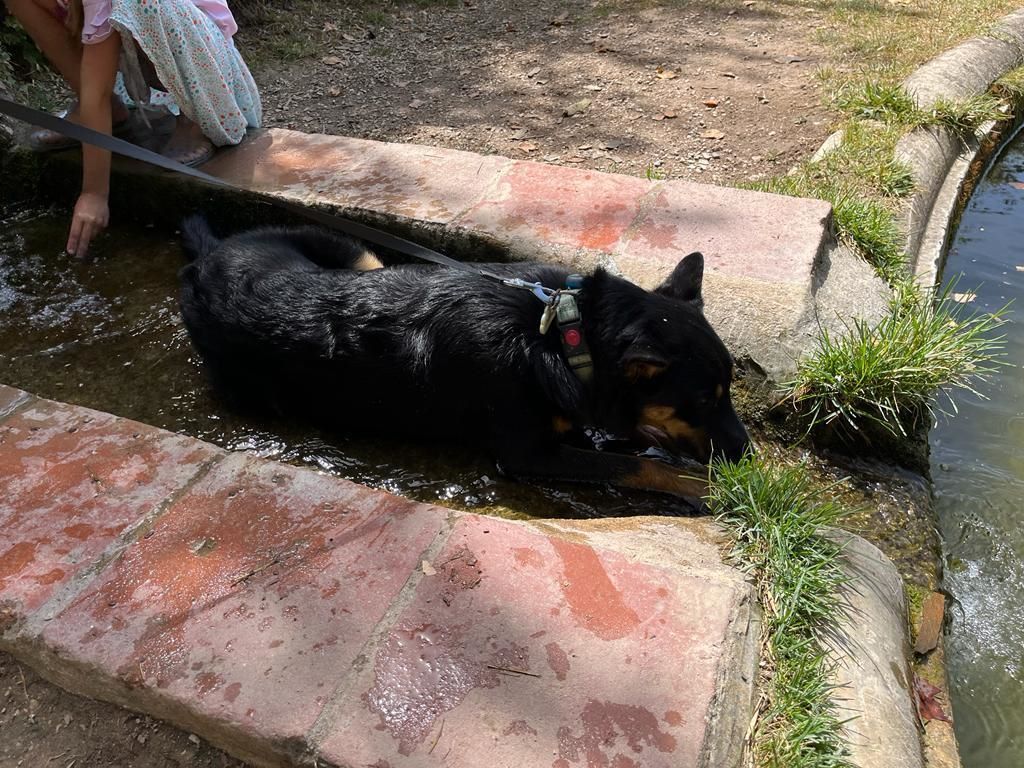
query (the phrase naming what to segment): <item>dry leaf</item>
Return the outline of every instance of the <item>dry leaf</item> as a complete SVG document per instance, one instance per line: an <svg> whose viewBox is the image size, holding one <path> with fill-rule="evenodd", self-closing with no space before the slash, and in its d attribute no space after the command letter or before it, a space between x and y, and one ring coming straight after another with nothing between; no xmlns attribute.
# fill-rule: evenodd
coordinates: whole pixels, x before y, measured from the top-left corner
<svg viewBox="0 0 1024 768"><path fill-rule="evenodd" d="M1013 182L1009 182L1010 186L1014 187L1018 189L1024 189L1024 182L1018 181L1011 181Z"/></svg>
<svg viewBox="0 0 1024 768"><path fill-rule="evenodd" d="M924 721L936 720L950 722L949 718L944 712L941 704L936 698L938 694L942 693L941 689L915 675L914 680L914 691L920 717Z"/></svg>
<svg viewBox="0 0 1024 768"><path fill-rule="evenodd" d="M709 129L704 131L700 134L702 138L716 140L722 140L725 136L724 132L717 129Z"/></svg>
<svg viewBox="0 0 1024 768"><path fill-rule="evenodd" d="M585 162L585 158L577 156L571 156L573 157L566 158L565 162L570 163L581 163Z"/></svg>
<svg viewBox="0 0 1024 768"><path fill-rule="evenodd" d="M426 103L424 101L417 99L413 99L408 105L409 108L414 109L418 109Z"/></svg>
<svg viewBox="0 0 1024 768"><path fill-rule="evenodd" d="M671 111L665 111L663 116L667 119L673 119L677 117L677 113L674 111L669 110Z"/></svg>
<svg viewBox="0 0 1024 768"><path fill-rule="evenodd" d="M592 102L588 99L582 99L570 105L563 110L563 116L570 117L585 112Z"/></svg>
<svg viewBox="0 0 1024 768"><path fill-rule="evenodd" d="M677 73L671 70L665 70L660 66L655 69L656 76L660 79L673 79L677 77Z"/></svg>
<svg viewBox="0 0 1024 768"><path fill-rule="evenodd" d="M519 150L525 153L534 152L538 149L537 145L530 142L524 142L519 145Z"/></svg>
<svg viewBox="0 0 1024 768"><path fill-rule="evenodd" d="M332 97L337 97L341 95L341 88L334 86L336 87L331 87L328 91L328 95Z"/></svg>
<svg viewBox="0 0 1024 768"><path fill-rule="evenodd" d="M664 120L665 116L663 113L659 113L652 116L652 120L659 121Z"/></svg>
<svg viewBox="0 0 1024 768"><path fill-rule="evenodd" d="M395 82L395 86L399 88L404 88L411 84L409 83L412 81L407 80L403 80L401 81L397 81Z"/></svg>
<svg viewBox="0 0 1024 768"><path fill-rule="evenodd" d="M437 573L436 569L432 566L430 562L424 559L421 564L421 569L425 576L432 576Z"/></svg>
<svg viewBox="0 0 1024 768"><path fill-rule="evenodd" d="M321 59L322 63L331 66L337 66L342 63L342 59L337 56L326 56Z"/></svg>
<svg viewBox="0 0 1024 768"><path fill-rule="evenodd" d="M712 97L710 97L702 101L705 106L709 108L713 108L717 107L719 103L718 100Z"/></svg>
<svg viewBox="0 0 1024 768"><path fill-rule="evenodd" d="M329 22L325 22L322 28L322 32L329 32L337 30L337 26L333 23L328 21Z"/></svg>
<svg viewBox="0 0 1024 768"><path fill-rule="evenodd" d="M730 71L725 71L720 74L724 77L734 79L738 76L736 74Z"/></svg>
<svg viewBox="0 0 1024 768"><path fill-rule="evenodd" d="M599 85L584 85L584 89L591 91L602 91L603 87Z"/></svg>
<svg viewBox="0 0 1024 768"><path fill-rule="evenodd" d="M958 303L964 304L973 302L977 297L976 293L972 291L966 291L968 292L956 293L952 293L951 298Z"/></svg>

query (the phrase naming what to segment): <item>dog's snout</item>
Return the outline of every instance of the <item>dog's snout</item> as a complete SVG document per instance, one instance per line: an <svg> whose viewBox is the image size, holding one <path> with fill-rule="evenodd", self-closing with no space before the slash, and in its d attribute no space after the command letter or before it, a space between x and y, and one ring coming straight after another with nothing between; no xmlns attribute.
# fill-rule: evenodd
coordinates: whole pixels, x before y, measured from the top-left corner
<svg viewBox="0 0 1024 768"><path fill-rule="evenodd" d="M718 431L717 439L712 438L712 460L720 458L730 462L740 461L747 453L752 451L753 447L747 430L734 411L722 430Z"/></svg>

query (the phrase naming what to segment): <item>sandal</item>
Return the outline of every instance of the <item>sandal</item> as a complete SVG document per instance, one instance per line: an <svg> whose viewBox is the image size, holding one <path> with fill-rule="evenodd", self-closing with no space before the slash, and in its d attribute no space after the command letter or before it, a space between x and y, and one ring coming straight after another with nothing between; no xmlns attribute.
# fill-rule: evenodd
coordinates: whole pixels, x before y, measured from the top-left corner
<svg viewBox="0 0 1024 768"><path fill-rule="evenodd" d="M205 163L211 159L216 151L214 145L208 141L200 147L193 148L190 152L184 154L185 159L179 159L166 154L166 148L162 154L169 159L174 160L188 167L195 168Z"/></svg>
<svg viewBox="0 0 1024 768"><path fill-rule="evenodd" d="M34 152L43 153L57 151L72 148L79 145L79 141L66 136L58 132L47 129L39 129L29 135L29 146ZM132 133L131 117L129 116L119 121L112 126L112 136L119 138L128 138ZM68 108L58 112L55 116L66 120L72 108Z"/></svg>

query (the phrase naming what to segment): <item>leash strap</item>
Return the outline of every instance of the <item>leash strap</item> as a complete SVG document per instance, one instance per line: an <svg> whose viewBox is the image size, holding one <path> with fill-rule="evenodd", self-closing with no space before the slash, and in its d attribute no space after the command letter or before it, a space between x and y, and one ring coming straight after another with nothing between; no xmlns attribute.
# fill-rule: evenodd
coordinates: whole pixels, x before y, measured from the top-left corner
<svg viewBox="0 0 1024 768"><path fill-rule="evenodd" d="M129 142L0 97L0 112L23 122L57 132L84 143L186 176L210 185L235 191L245 191L226 181ZM473 267L421 245L349 219L260 193L255 193L267 202L314 221L324 226L391 250L429 262L481 275L507 283L508 279L479 268Z"/></svg>

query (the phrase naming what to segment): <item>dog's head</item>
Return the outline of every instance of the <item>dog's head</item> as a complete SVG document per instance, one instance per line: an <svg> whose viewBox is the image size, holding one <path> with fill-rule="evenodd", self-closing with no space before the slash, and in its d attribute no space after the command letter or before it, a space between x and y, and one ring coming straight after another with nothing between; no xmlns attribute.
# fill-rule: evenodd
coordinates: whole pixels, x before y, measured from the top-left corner
<svg viewBox="0 0 1024 768"><path fill-rule="evenodd" d="M735 412L730 395L734 361L702 313L703 256L695 252L683 259L666 281L651 293L627 331L627 342L619 362L619 369L632 396L637 432L641 438L672 452L689 454L703 462L719 457L731 460L739 459L751 446L747 431Z"/></svg>

